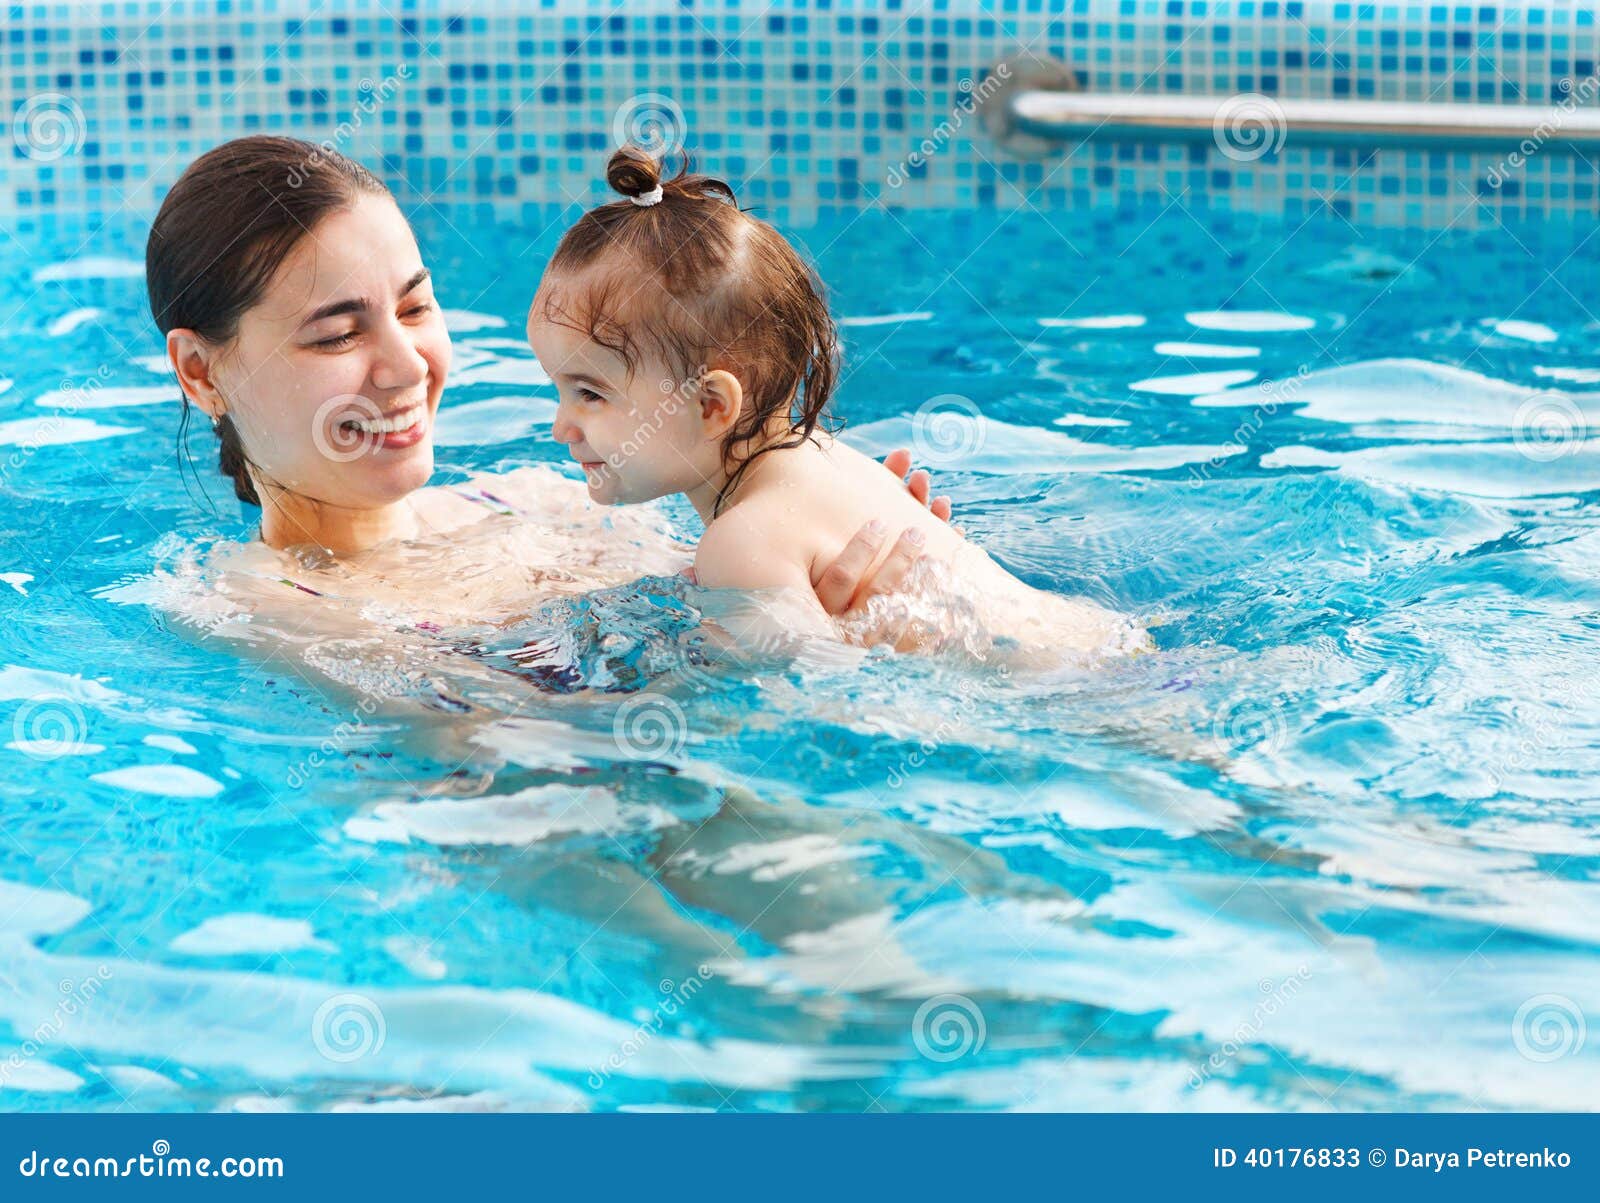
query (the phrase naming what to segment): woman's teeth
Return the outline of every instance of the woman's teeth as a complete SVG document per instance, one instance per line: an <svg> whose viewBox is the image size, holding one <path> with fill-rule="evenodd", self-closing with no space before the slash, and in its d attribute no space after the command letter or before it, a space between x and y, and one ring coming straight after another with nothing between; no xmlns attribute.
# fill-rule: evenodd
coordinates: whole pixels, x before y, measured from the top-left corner
<svg viewBox="0 0 1600 1203"><path fill-rule="evenodd" d="M420 421L424 412L423 407L417 406L386 418L353 417L343 421L341 425L351 427L369 434L386 434L410 429Z"/></svg>

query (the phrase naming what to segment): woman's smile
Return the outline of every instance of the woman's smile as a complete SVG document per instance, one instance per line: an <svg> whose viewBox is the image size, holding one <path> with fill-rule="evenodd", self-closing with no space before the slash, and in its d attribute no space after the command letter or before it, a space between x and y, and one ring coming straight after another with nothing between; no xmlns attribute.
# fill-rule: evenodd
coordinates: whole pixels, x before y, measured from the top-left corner
<svg viewBox="0 0 1600 1203"><path fill-rule="evenodd" d="M429 418L427 405L418 403L384 416L356 416L340 421L340 429L349 435L369 439L372 447L393 450L408 448L420 442L428 434Z"/></svg>

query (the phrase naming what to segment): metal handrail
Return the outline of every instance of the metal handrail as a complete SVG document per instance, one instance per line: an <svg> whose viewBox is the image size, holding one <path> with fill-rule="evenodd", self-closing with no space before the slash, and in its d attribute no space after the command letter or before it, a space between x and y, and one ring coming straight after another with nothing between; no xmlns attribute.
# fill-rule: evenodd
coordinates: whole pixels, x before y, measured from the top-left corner
<svg viewBox="0 0 1600 1203"><path fill-rule="evenodd" d="M1600 144L1600 112L1590 80L1548 105L1410 102L1279 98L1262 95L1118 94L1079 91L1075 73L1054 59L1025 56L998 63L988 78L998 84L985 96L979 119L991 136L1016 155L1059 155L1063 143L1097 137L1156 140L1213 139L1224 151L1233 146L1253 157L1287 146L1339 145L1509 149L1553 146L1575 151Z"/></svg>
<svg viewBox="0 0 1600 1203"><path fill-rule="evenodd" d="M1033 90L1014 94L1010 99L1013 128L1022 134L1059 141L1088 136L1243 139L1251 142L1264 138L1284 144L1506 147L1529 141L1540 145L1600 145L1600 109L1585 107L1279 99L1256 96L1121 95Z"/></svg>

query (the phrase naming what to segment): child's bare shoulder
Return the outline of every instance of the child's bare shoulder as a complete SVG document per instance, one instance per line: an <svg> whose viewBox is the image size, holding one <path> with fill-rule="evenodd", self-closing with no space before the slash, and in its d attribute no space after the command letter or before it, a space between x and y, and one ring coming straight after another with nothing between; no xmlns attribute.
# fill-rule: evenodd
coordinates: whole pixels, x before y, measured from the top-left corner
<svg viewBox="0 0 1600 1203"><path fill-rule="evenodd" d="M809 585L809 572L815 540L807 522L797 516L782 500L781 494L761 492L744 499L708 524L696 552L696 572L702 583L715 587L757 588Z"/></svg>

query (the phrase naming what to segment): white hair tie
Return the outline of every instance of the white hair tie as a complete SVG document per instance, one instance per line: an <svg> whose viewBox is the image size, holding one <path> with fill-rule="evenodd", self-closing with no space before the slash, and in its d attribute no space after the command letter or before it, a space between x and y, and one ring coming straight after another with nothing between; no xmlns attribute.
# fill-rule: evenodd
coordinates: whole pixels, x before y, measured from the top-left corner
<svg viewBox="0 0 1600 1203"><path fill-rule="evenodd" d="M629 198L635 206L646 207L659 203L664 198L664 188L659 184L649 191Z"/></svg>

